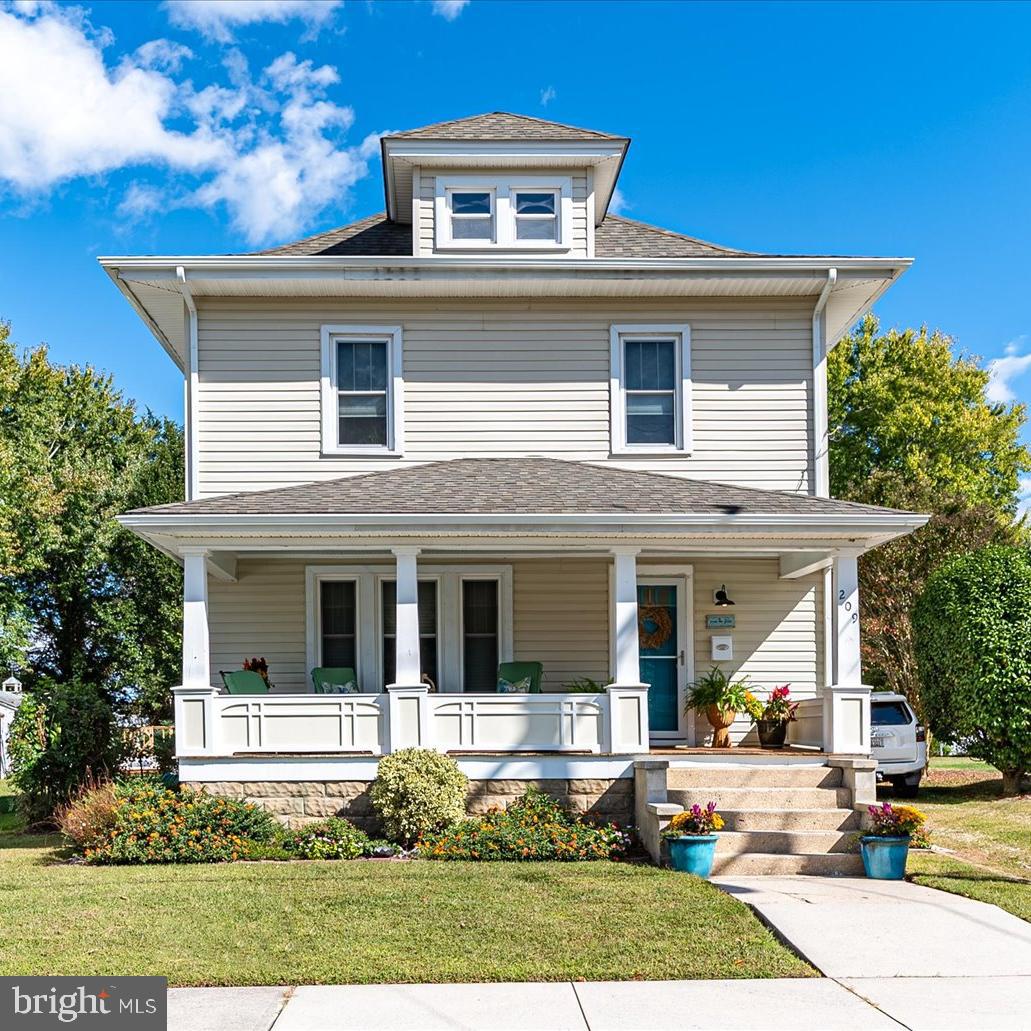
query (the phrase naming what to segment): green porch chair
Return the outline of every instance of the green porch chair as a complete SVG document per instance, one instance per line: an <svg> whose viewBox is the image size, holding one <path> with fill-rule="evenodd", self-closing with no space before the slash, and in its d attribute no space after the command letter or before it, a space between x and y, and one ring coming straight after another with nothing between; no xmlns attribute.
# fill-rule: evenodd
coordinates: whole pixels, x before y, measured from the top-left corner
<svg viewBox="0 0 1031 1031"><path fill-rule="evenodd" d="M543 672L543 665L539 662L506 662L499 665L497 674L498 686L498 691L502 692L502 683L515 684L525 680L530 680L529 693L541 693L541 683Z"/></svg>
<svg viewBox="0 0 1031 1031"><path fill-rule="evenodd" d="M250 695L267 694L269 690L268 684L260 674L253 670L237 670L233 671L219 671L229 695Z"/></svg>
<svg viewBox="0 0 1031 1031"><path fill-rule="evenodd" d="M318 667L311 670L311 675L315 693L320 694L351 693L358 693L360 690L358 686L356 674L354 669L345 667ZM347 691L339 690L348 685L353 685L353 690Z"/></svg>

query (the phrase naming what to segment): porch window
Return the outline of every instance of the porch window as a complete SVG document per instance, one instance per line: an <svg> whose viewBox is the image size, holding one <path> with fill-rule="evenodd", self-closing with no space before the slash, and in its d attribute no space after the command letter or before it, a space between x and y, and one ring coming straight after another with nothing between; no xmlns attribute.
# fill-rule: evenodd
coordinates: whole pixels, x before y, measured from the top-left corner
<svg viewBox="0 0 1031 1031"><path fill-rule="evenodd" d="M322 666L357 668L356 601L356 581L352 580L324 581L321 586L320 604L321 612L321 662Z"/></svg>
<svg viewBox="0 0 1031 1031"><path fill-rule="evenodd" d="M688 325L672 326L613 326L611 336L611 378L612 450L616 453L687 453L690 449L690 343Z"/></svg>
<svg viewBox="0 0 1031 1031"><path fill-rule="evenodd" d="M329 454L362 455L400 454L402 441L401 376L401 327L323 326L322 331L322 412L323 452Z"/></svg>
<svg viewBox="0 0 1031 1031"><path fill-rule="evenodd" d="M430 678L435 685L439 685L437 653L438 624L437 615L437 583L433 580L419 580L418 585L418 598L421 674ZM384 685L394 683L396 676L396 581L385 579L382 583L382 665Z"/></svg>
<svg viewBox="0 0 1031 1031"><path fill-rule="evenodd" d="M463 690L473 692L492 692L496 689L499 658L499 584L497 580L471 580L463 579L462 586Z"/></svg>

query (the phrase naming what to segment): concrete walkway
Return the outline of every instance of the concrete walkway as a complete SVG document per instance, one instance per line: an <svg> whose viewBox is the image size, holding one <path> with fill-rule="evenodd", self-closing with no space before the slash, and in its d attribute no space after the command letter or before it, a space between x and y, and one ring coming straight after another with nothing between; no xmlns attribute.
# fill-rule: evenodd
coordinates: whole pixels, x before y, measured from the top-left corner
<svg viewBox="0 0 1031 1031"><path fill-rule="evenodd" d="M719 886L749 904L785 940L827 976L819 979L434 985L381 985L174 989L169 991L169 1031L684 1031L688 1029L788 1031L900 1031L1031 1031L1031 925L991 906L906 883L796 876L716 879Z"/></svg>

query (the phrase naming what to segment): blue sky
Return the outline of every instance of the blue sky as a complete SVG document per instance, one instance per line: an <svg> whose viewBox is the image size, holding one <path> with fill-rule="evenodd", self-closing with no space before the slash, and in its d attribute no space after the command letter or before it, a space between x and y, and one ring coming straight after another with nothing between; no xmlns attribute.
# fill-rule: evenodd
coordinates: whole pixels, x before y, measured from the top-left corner
<svg viewBox="0 0 1031 1031"><path fill-rule="evenodd" d="M377 134L484 111L509 110L629 135L634 138L619 186L624 214L718 242L761 251L912 255L918 263L875 309L886 324L939 326L996 369L992 390L999 400L1031 400L1031 189L1031 5L530 3L261 0L64 4L0 0L0 311L23 345L46 340L57 360L93 363L112 372L126 393L157 412L181 416L181 382L170 362L95 264L97 254L230 252L252 249L337 225L383 208Z"/></svg>

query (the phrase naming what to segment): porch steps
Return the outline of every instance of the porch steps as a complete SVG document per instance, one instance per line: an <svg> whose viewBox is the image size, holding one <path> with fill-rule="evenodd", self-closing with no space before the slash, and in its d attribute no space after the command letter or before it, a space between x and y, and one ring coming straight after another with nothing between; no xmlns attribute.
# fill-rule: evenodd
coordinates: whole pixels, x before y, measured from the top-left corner
<svg viewBox="0 0 1031 1031"><path fill-rule="evenodd" d="M714 801L725 823L718 839L713 874L750 876L809 874L831 876L861 875L861 858L853 851L861 817L853 808L851 788L845 787L841 768L792 761L764 764L699 762L690 764L670 763L665 770L666 801L686 808ZM639 779L639 790L644 788L647 778Z"/></svg>
<svg viewBox="0 0 1031 1031"><path fill-rule="evenodd" d="M837 808L851 807L851 794L848 789L841 787L734 787L723 785L699 786L688 788L669 788L667 792L668 801L690 808L696 803L704 806L711 800L715 801L718 809L748 810L776 808L794 810Z"/></svg>

